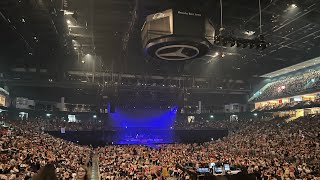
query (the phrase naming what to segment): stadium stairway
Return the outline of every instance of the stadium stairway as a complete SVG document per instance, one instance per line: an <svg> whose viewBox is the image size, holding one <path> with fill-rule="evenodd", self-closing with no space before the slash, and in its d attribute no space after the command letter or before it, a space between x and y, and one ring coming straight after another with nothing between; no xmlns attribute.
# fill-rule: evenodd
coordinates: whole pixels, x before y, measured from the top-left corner
<svg viewBox="0 0 320 180"><path fill-rule="evenodd" d="M93 155L92 161L91 176L91 180L99 180L99 168L98 157L96 154L94 157Z"/></svg>

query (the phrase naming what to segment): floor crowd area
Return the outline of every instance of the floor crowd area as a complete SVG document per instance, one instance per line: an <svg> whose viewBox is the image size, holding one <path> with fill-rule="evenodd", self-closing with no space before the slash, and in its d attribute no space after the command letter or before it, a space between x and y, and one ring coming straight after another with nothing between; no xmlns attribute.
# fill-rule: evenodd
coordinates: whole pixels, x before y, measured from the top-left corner
<svg viewBox="0 0 320 180"><path fill-rule="evenodd" d="M255 174L260 179L315 179L320 177L320 123L319 116L310 116L287 123L282 120L260 121L248 122L244 128L237 132L232 134L225 138L220 140L201 144L180 144L162 145L160 149L149 148L144 146L109 146L96 149L100 154L100 173L103 179L115 179L118 177L133 179L186 179L191 176L175 167L177 164L194 163L196 168L199 163L222 162L227 162L242 169L243 173Z"/></svg>
<svg viewBox="0 0 320 180"><path fill-rule="evenodd" d="M37 124L31 123L27 125L25 124L21 125L17 124L11 127L1 127L0 150L1 151L0 158L0 179L30 179L43 167L48 164L54 165L56 175L58 179L71 179L76 176L78 170L81 166L86 164L89 159L91 148L77 145L76 144L59 139L37 130L38 128Z"/></svg>

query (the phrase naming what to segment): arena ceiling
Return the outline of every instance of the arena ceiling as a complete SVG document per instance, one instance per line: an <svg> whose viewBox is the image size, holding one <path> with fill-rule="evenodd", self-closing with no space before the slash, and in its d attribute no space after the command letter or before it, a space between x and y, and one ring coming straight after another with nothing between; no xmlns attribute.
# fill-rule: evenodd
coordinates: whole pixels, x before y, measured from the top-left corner
<svg viewBox="0 0 320 180"><path fill-rule="evenodd" d="M147 15L171 8L181 8L201 12L211 19L216 29L220 29L220 0L214 0L89 0L58 0L54 1L44 0L0 0L0 26L1 30L0 53L1 70L14 67L40 67L46 68L53 72L73 69L88 70L82 63L82 57L87 54L93 54L97 56L100 70L134 73L161 74L165 75L178 74L194 74L206 76L225 77L240 79L245 79L257 75L261 75L320 56L320 0L261 0L262 14L262 31L266 40L271 43L270 48L260 51L253 48L217 47L213 48L209 55L202 58L182 63L177 63L153 60L144 57L141 49L140 30ZM259 1L245 0L223 0L223 25L226 32L238 37L253 38L259 34Z"/></svg>

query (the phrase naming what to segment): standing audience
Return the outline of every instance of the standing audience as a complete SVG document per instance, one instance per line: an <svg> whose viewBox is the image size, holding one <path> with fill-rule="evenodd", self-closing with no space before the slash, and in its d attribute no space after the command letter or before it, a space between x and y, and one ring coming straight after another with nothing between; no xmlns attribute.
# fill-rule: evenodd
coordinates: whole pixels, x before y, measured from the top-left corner
<svg viewBox="0 0 320 180"><path fill-rule="evenodd" d="M54 164L56 173L58 179L69 179L75 177L77 168L82 164L86 164L88 160L91 148L84 146L83 147L51 136L47 134L37 130L38 128L36 124L25 124L21 123L6 129L0 136L0 179L5 179L13 177L20 179L29 179L43 167L45 167L43 171L47 171L52 172L52 165L46 165L49 164Z"/></svg>
<svg viewBox="0 0 320 180"><path fill-rule="evenodd" d="M100 173L103 180L110 179L126 178L133 179L166 179L174 178L185 179L191 176L176 166L178 165L193 164L194 172L199 164L215 162L227 162L233 166L242 169L242 173L254 174L260 179L313 179L320 178L320 117L315 115L306 117L287 123L282 120L256 121L248 121L244 123L240 130L222 139L202 144L174 144L162 145L160 149L156 149L143 146L111 146L101 147L96 150L100 153Z"/></svg>

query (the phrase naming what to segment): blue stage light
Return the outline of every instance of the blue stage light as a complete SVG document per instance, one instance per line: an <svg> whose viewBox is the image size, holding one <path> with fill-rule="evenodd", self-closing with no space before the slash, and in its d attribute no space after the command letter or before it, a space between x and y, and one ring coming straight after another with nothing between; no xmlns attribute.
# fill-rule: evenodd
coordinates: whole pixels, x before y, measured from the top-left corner
<svg viewBox="0 0 320 180"><path fill-rule="evenodd" d="M143 144L172 143L173 132L172 128L174 124L178 107L173 107L170 109L163 110L157 109L143 109L145 108L130 110L125 110L117 108L115 113L109 114L109 118L111 125L119 131L117 140L117 144Z"/></svg>
<svg viewBox="0 0 320 180"><path fill-rule="evenodd" d="M123 128L127 127L128 128L148 128L169 129L172 127L175 120L178 107L174 107L170 109L165 111L161 110L143 109L136 109L132 111L128 110L117 109L116 112L117 113L109 114L109 118L111 123L113 127Z"/></svg>

